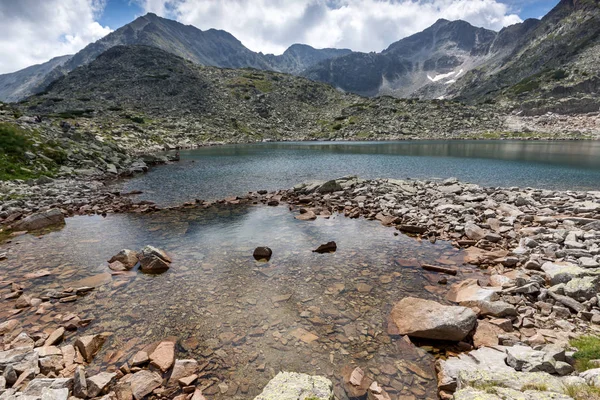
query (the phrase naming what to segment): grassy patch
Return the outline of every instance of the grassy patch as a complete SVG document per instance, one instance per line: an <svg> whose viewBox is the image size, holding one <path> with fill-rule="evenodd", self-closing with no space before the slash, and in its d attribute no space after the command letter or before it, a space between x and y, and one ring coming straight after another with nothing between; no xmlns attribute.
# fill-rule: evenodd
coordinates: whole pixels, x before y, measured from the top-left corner
<svg viewBox="0 0 600 400"><path fill-rule="evenodd" d="M593 387L586 384L580 384L578 385L565 385L565 394L566 394L576 400L600 400L600 388Z"/></svg>
<svg viewBox="0 0 600 400"><path fill-rule="evenodd" d="M37 136L34 132L28 132L15 125L7 123L0 123L0 180L23 179L35 178L41 175L53 175L59 165L66 160L66 153L54 142L41 143L36 142ZM28 157L29 153L33 154L34 158L30 160Z"/></svg>
<svg viewBox="0 0 600 400"><path fill-rule="evenodd" d="M600 359L600 338L593 336L582 336L578 338L570 341L570 345L578 349L578 351L573 355L576 360L576 369L581 372L590 369L597 368L593 365L589 361Z"/></svg>
<svg viewBox="0 0 600 400"><path fill-rule="evenodd" d="M531 390L540 391L547 391L548 389L547 385L542 383L531 383L524 385L521 389L521 391Z"/></svg>

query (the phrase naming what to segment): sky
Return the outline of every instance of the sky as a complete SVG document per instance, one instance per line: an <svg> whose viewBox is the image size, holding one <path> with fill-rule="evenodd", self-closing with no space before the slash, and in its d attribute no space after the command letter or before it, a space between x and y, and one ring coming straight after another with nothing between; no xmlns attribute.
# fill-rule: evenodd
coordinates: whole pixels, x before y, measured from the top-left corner
<svg viewBox="0 0 600 400"><path fill-rule="evenodd" d="M147 12L151 12L204 30L213 28L226 30L234 35L247 47L254 51L280 54L293 43L305 43L317 48L331 47L351 49L357 51L380 51L397 40L423 30L440 18L452 20L463 19L474 25L496 30L529 18L540 18L557 4L559 0L0 0L0 74L16 71L28 66L45 62L54 57L74 53Z"/></svg>

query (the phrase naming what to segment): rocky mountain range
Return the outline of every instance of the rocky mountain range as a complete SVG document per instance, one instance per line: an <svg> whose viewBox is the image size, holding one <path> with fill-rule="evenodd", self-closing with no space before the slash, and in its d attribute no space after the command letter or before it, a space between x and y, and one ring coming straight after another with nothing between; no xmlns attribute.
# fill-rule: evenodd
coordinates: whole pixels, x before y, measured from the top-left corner
<svg viewBox="0 0 600 400"><path fill-rule="evenodd" d="M393 43L381 53L363 53L342 49L318 49L298 44L292 46L281 55L266 55L249 50L236 38L227 32L213 29L205 31L151 14L139 18L85 48L73 56L67 56L11 74L0 75L0 101L18 101L32 94L42 92L54 81L81 66L87 65L110 48L121 45L142 45L155 47L200 65L228 68L250 68L298 75L329 84L337 89L369 97L387 95L399 98L454 99L469 103L482 102L496 103L505 111L518 110L527 115L536 115L551 111L561 113L583 113L600 110L598 66L600 59L600 0L563 0L541 20L531 19L505 28L498 32L475 27L464 21L440 20L426 30Z"/></svg>
<svg viewBox="0 0 600 400"><path fill-rule="evenodd" d="M148 148L170 146L192 146L198 143L225 142L251 142L265 140L358 139L388 139L412 137L455 137L484 131L495 132L501 130L502 121L490 105L470 106L448 101L427 101L397 99L387 96L370 99L336 90L329 85L293 75L253 69L227 69L202 66L154 47L137 46L116 46L103 53L88 65L80 67L51 84L44 93L33 96L17 105L22 114L76 122L90 132L128 148Z"/></svg>
<svg viewBox="0 0 600 400"><path fill-rule="evenodd" d="M148 13L91 44L69 58L62 58L60 63L53 60L47 63L10 74L0 75L0 101L18 101L30 95L43 91L50 83L80 66L88 64L105 51L117 45L143 45L156 47L201 65L229 68L252 68L290 73L297 73L322 60L350 53L348 49L315 49L306 45L293 45L280 56L266 55L249 50L237 39L226 31L211 29L205 31Z"/></svg>

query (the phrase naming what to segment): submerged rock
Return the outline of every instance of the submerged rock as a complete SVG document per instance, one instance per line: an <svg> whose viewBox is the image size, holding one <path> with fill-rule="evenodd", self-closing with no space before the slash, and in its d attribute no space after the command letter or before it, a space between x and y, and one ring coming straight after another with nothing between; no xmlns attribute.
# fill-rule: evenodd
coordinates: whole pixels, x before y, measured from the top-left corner
<svg viewBox="0 0 600 400"><path fill-rule="evenodd" d="M434 301L410 297L406 297L396 304L393 308L390 317L390 323L395 325L398 334L429 339L456 341L463 340L475 326L477 318L476 314L470 309L462 306L444 306Z"/></svg>
<svg viewBox="0 0 600 400"><path fill-rule="evenodd" d="M139 256L137 252L127 249L123 249L118 253L108 260L108 263L120 262L124 266L126 270L132 269L138 262L138 258Z"/></svg>
<svg viewBox="0 0 600 400"><path fill-rule="evenodd" d="M324 377L291 372L280 372L266 385L261 394L257 396L254 400L296 400L300 399L323 400L333 400L333 385L331 381Z"/></svg>
<svg viewBox="0 0 600 400"><path fill-rule="evenodd" d="M61 225L65 223L64 217L62 213L59 209L54 208L47 211L42 212L31 215L14 225L14 229L17 230L26 230L26 231L43 229L44 228L57 225Z"/></svg>
<svg viewBox="0 0 600 400"><path fill-rule="evenodd" d="M258 247L254 250L253 257L257 260L264 260L269 261L272 255L272 250L268 247Z"/></svg>
<svg viewBox="0 0 600 400"><path fill-rule="evenodd" d="M331 241L321 245L316 249L312 251L318 253L320 254L335 252L337 249L337 245L335 241Z"/></svg>
<svg viewBox="0 0 600 400"><path fill-rule="evenodd" d="M142 250L139 256L140 268L141 271L146 273L153 274L157 274L162 273L166 271L170 268L170 264L172 260L165 252L159 249L152 246L145 246Z"/></svg>

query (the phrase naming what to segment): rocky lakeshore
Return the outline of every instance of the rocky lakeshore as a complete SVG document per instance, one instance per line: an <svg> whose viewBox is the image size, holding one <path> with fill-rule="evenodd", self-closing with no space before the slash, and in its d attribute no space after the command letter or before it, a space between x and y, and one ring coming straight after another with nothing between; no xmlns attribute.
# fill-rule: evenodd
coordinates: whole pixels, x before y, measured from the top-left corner
<svg viewBox="0 0 600 400"><path fill-rule="evenodd" d="M354 365L334 366L336 378L315 378L302 374L278 376L258 399L273 398L272 390L289 390L289 398L386 399L432 398L463 399L594 399L600 369L576 371L577 349L572 346L572 340L582 335L598 335L600 331L600 311L597 293L600 282L600 192L579 192L508 188L485 188L451 179L443 181L394 180L390 179L365 180L349 177L332 181L301 184L292 189L269 193L262 191L214 202L193 202L168 209L177 210L208 208L215 204L288 206L300 223L310 224L318 218L330 218L342 212L346 217L379 220L384 225L415 237L415 241L449 241L465 252L465 264L476 266L481 272L474 278L456 280L466 267L450 262L436 264L421 262L420 267L437 276L438 285L445 298L440 301L419 298L389 299L391 308L386 326L378 327L403 353L425 358L426 350L441 349L454 342L451 349L437 352L434 370L420 370L416 364L409 364L409 369L424 377L437 375L438 393L413 394L409 397L396 389L392 379L386 378L387 364L366 368L358 353ZM0 357L7 388L2 398L101 398L104 392L107 399L156 398L200 399L230 393L230 384L210 379L203 361L175 360L175 337L152 344L107 372L93 368L86 374L83 366L92 360L77 340L100 343L106 332L82 338L69 333L90 322L75 315L59 313L61 327L40 331L20 328L19 315L25 308L37 307L40 312L83 298L95 285L67 288L55 296L35 297L24 294L18 283L5 282L5 304L12 308L14 316L2 324L4 351ZM159 347L168 349L156 356L166 354L166 363L152 362L152 355ZM110 265L115 274L128 274L128 268ZM318 337L305 330L301 339L311 342ZM145 212L159 211L159 206L141 206ZM236 383L237 398L248 398ZM51 208L49 220L63 217ZM417 342L428 341L425 347L414 346L410 338ZM335 251L335 243L326 247L322 252ZM305 391L318 386L318 392ZM394 369L391 376L404 371ZM81 386L92 388L85 393Z"/></svg>

